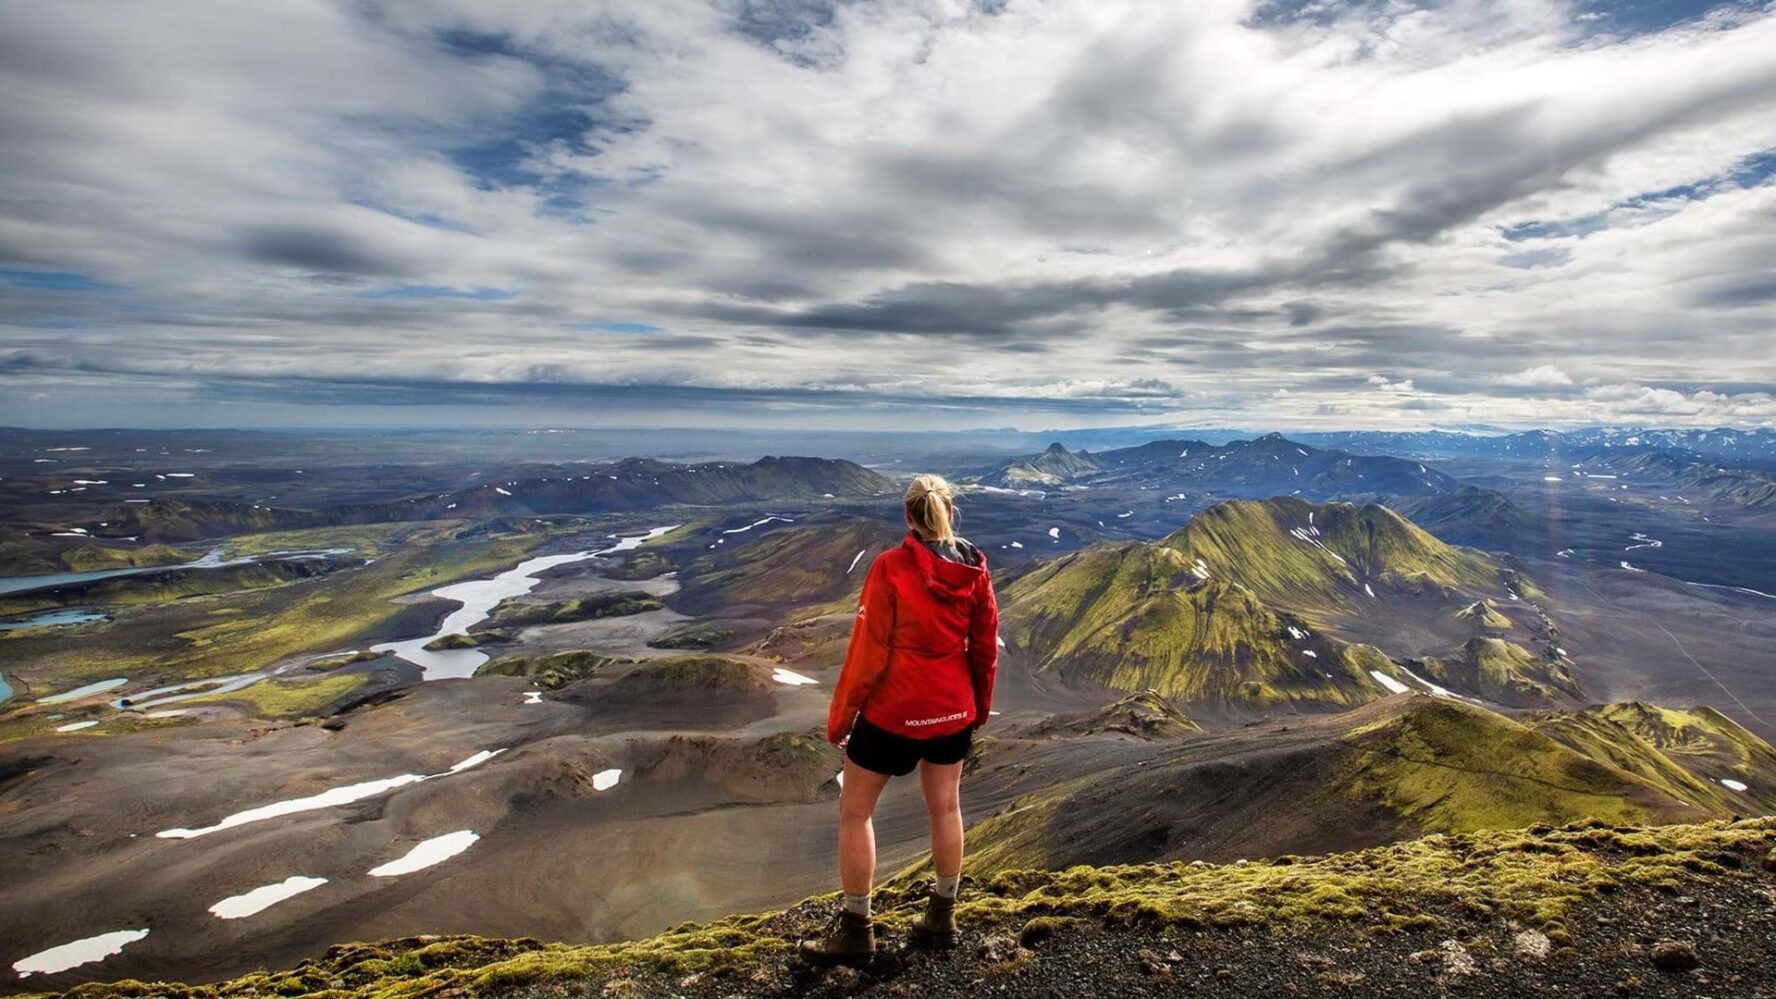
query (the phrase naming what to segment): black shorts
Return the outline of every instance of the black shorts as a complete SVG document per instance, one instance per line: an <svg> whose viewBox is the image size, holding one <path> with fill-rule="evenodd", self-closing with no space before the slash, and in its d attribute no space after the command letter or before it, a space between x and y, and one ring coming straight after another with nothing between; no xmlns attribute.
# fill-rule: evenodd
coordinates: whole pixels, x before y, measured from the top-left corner
<svg viewBox="0 0 1776 999"><path fill-rule="evenodd" d="M898 776L910 774L922 759L936 765L951 765L959 762L966 756L972 741L972 727L952 734L926 739L915 739L886 731L859 715L846 744L846 756L858 766L876 773Z"/></svg>

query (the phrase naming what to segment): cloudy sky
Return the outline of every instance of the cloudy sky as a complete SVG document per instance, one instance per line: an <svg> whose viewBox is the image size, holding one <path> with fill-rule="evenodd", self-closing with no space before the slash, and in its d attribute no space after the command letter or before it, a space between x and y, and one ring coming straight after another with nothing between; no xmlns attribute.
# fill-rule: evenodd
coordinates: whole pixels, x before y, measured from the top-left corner
<svg viewBox="0 0 1776 999"><path fill-rule="evenodd" d="M0 0L0 423L44 426L341 424L1057 427L1167 422L1257 427L1776 423L1776 3L1337 0L333 0Z"/></svg>

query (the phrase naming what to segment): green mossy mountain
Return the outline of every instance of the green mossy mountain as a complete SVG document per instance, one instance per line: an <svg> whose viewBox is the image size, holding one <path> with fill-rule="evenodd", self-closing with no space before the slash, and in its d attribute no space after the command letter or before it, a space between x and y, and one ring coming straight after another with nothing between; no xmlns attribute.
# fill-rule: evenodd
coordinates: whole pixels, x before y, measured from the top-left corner
<svg viewBox="0 0 1776 999"><path fill-rule="evenodd" d="M493 675L527 677L532 678L537 686L547 689L557 689L577 680L593 676L611 664L626 661L584 650L573 650L564 652L531 656L508 656L483 664L474 675Z"/></svg>
<svg viewBox="0 0 1776 999"><path fill-rule="evenodd" d="M1374 504L1315 504L1288 496L1259 501L1231 501L1209 508L1159 543L1203 563L1207 573L1241 583L1269 605L1301 614L1305 619L1327 625L1338 616L1360 614L1384 591L1407 594L1455 594L1465 591L1493 593L1504 587L1505 568L1482 554L1449 546L1389 508Z"/></svg>
<svg viewBox="0 0 1776 999"><path fill-rule="evenodd" d="M1426 832L1456 833L1573 821L1582 817L1598 817L1614 823L1634 823L1690 817L1684 803L1604 761L1577 751L1532 728L1488 710L1450 699L1415 696L1406 710L1351 730L1343 740L1348 753L1342 778L1333 786L1346 795L1376 802Z"/></svg>
<svg viewBox="0 0 1776 999"><path fill-rule="evenodd" d="M1455 618L1472 624L1476 629L1495 631L1507 631L1514 627L1512 620L1500 612L1496 603L1489 599L1474 602L1456 612Z"/></svg>
<svg viewBox="0 0 1776 999"><path fill-rule="evenodd" d="M1038 566L1007 585L1000 594L1002 635L1007 643L1034 655L1038 669L1054 669L1125 691L1153 690L1162 696L1185 701L1215 701L1262 705L1295 700L1354 706L1386 693L1366 671L1394 667L1380 652L1319 637L1294 638L1303 631L1269 609L1245 586L1211 577L1205 580L1185 554L1167 546L1129 542L1096 545Z"/></svg>
<svg viewBox="0 0 1776 999"><path fill-rule="evenodd" d="M1478 625L1510 629L1513 623L1487 601L1516 592L1536 593L1515 571L1479 553L1447 545L1383 506L1312 503L1284 496L1263 501L1230 501L1212 507L1160 542L1101 543L1034 566L1005 584L1000 590L1001 634L1010 646L1032 657L1036 667L1130 692L1151 688L1168 699L1262 707L1285 703L1354 706L1387 694L1376 673L1411 687L1412 683L1384 651L1340 632L1373 625L1397 610L1421 616L1432 606L1445 626L1464 615L1478 616ZM1545 706L1579 695L1563 664L1506 647L1469 645L1435 665L1463 692L1504 695L1510 704Z"/></svg>
<svg viewBox="0 0 1776 999"><path fill-rule="evenodd" d="M658 598L644 591L611 591L557 601L538 601L522 598L509 598L495 607L486 622L478 627L493 628L510 628L537 625L558 624L636 614L659 609L664 606Z"/></svg>

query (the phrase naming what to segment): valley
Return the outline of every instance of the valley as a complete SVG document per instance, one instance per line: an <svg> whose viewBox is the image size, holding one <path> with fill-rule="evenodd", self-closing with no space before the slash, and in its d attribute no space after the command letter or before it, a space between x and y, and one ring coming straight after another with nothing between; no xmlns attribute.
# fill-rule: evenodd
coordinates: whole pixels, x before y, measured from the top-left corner
<svg viewBox="0 0 1776 999"><path fill-rule="evenodd" d="M820 734L869 560L898 543L902 472L933 467L960 484L964 533L988 553L1001 606L999 690L963 782L972 878L1028 868L1239 860L1361 849L1436 834L1598 820L1624 825L1697 821L1776 810L1776 624L1763 560L1776 533L1746 490L1646 487L1541 481L1550 456L1376 455L1273 435L1029 451L883 442L863 460L706 452L684 458L473 453L412 464L412 441L350 446L388 459L378 482L322 476L321 441L257 465L225 434L188 456L193 480L156 479L134 447L171 469L174 447L135 436L56 475L175 484L105 501L6 476L0 509L12 576L0 590L0 862L4 987L18 992L123 978L213 981L302 961L339 942L442 933L600 943L644 938L680 923L785 906L831 887L840 755ZM905 887L925 875L925 817L915 784L892 783L875 820L884 880ZM3 460L24 469L57 443L24 441Z"/></svg>

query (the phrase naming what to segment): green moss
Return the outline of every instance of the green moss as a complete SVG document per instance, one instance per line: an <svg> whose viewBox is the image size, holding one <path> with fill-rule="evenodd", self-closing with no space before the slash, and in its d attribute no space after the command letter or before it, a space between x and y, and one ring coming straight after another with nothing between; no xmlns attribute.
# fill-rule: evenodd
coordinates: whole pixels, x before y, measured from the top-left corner
<svg viewBox="0 0 1776 999"><path fill-rule="evenodd" d="M427 643L423 648L430 651L440 651L458 649L468 649L513 642L513 635L499 631L478 631L469 633L444 635Z"/></svg>
<svg viewBox="0 0 1776 999"><path fill-rule="evenodd" d="M1564 923L1575 903L1634 884L1683 886L1728 873L1720 858L1744 865L1776 844L1776 817L1660 827L1614 827L1591 820L1553 829L1438 836L1376 849L1280 864L1225 866L1177 863L1043 871L1009 870L965 891L956 913L963 928L1016 927L1041 935L1076 925L1137 926L1145 928L1262 927L1283 931L1327 923L1352 924L1368 934L1436 930L1478 914L1518 921L1540 929L1558 944L1571 942ZM156 996L238 998L309 993L343 999L396 999L436 995L480 996L613 974L736 972L786 958L793 939L812 928L812 919L830 910L831 895L780 914L737 915L703 925L687 924L642 941L582 947L467 937L429 937L336 947L293 972L259 972L213 986L194 987L130 982L82 985L66 994L77 999ZM882 924L902 932L923 908L921 889L885 887L875 894Z"/></svg>

